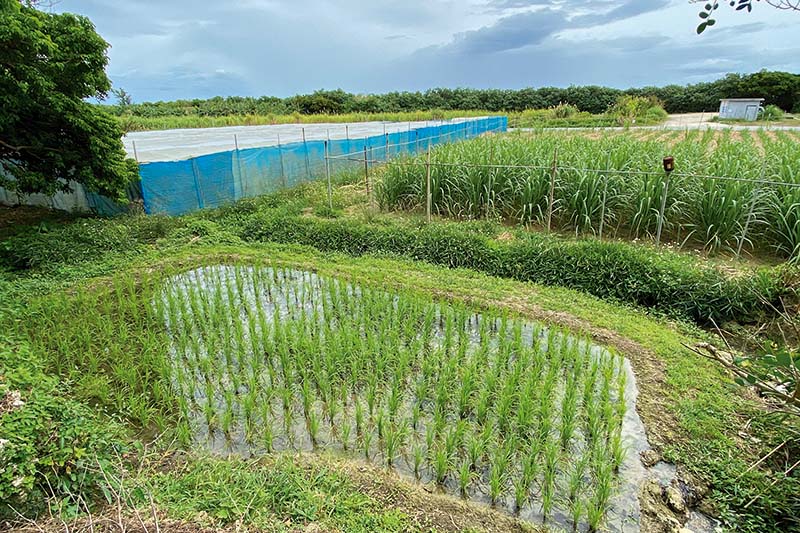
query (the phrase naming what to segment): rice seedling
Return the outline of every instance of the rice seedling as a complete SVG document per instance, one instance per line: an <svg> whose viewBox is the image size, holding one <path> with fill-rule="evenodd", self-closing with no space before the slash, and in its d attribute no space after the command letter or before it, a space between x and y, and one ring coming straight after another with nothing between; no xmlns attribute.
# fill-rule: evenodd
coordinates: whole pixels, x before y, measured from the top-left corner
<svg viewBox="0 0 800 533"><path fill-rule="evenodd" d="M469 495L469 487L475 476L472 466L469 460L465 460L461 462L458 471L458 481L460 494L463 498L467 498Z"/></svg>
<svg viewBox="0 0 800 533"><path fill-rule="evenodd" d="M373 438L373 435L371 431L367 431L362 434L362 449L364 456L366 460L370 460L371 443Z"/></svg>
<svg viewBox="0 0 800 533"><path fill-rule="evenodd" d="M477 491L497 504L513 501L516 510L539 504L548 521L554 514L556 500L576 505L575 516L588 521L589 505L572 502L588 497L583 491L569 493L572 471L565 472L565 487L556 482L562 454L589 455L594 463L606 463L613 479L624 455L620 422L624 416L625 373L617 356L592 354L590 342L551 328L545 331L502 313L477 313L457 305L442 305L418 294L400 294L284 268L231 266L204 269L174 278L159 306L173 334L172 359L164 373L183 397L177 404L185 420L197 419L204 427L181 426L182 439L187 443L219 429L232 446L240 440L267 450L337 448L373 461L378 455L388 468L397 468L401 456L418 479L428 472L434 482L470 498ZM120 381L133 379L120 372ZM154 417L143 411L136 416Z"/></svg>
<svg viewBox="0 0 800 533"><path fill-rule="evenodd" d="M352 429L352 427L348 417L344 416L342 420L339 433L340 441L344 450L347 451L349 450L350 437Z"/></svg>
<svg viewBox="0 0 800 533"><path fill-rule="evenodd" d="M433 447L433 450L431 460L432 471L433 471L435 480L438 485L443 485L451 467L451 457L443 445Z"/></svg>
<svg viewBox="0 0 800 533"><path fill-rule="evenodd" d="M492 505L495 505L504 489L504 486L507 479L507 474L498 464L493 462L490 467L488 484L489 488L489 495Z"/></svg>
<svg viewBox="0 0 800 533"><path fill-rule="evenodd" d="M482 460L486 452L487 443L481 435L473 433L467 443L466 451L468 460L470 464L470 469L477 470L479 464Z"/></svg>
<svg viewBox="0 0 800 533"><path fill-rule="evenodd" d="M415 443L412 451L413 461L413 472L417 480L421 478L422 469L425 463L426 454L425 450L419 443Z"/></svg>
<svg viewBox="0 0 800 533"><path fill-rule="evenodd" d="M611 466L609 463L597 460L592 466L593 474L593 494L587 504L586 512L589 525L589 531L599 531L605 520L608 510L611 497L613 493L613 475Z"/></svg>
<svg viewBox="0 0 800 533"><path fill-rule="evenodd" d="M572 529L576 532L586 509L582 494L586 486L584 476L585 478L589 460L588 456L584 456L573 462L572 467L568 472L566 482L566 499L568 506L569 516L572 522Z"/></svg>
<svg viewBox="0 0 800 533"><path fill-rule="evenodd" d="M543 520L546 522L552 511L555 501L555 495L557 468L560 450L558 443L552 440L548 440L544 442L544 457L543 478L541 488L541 505Z"/></svg>
<svg viewBox="0 0 800 533"><path fill-rule="evenodd" d="M404 421L400 426L396 426L390 423L386 430L385 445L385 455L387 466L392 467L399 450L401 450L405 444L408 433L408 427Z"/></svg>

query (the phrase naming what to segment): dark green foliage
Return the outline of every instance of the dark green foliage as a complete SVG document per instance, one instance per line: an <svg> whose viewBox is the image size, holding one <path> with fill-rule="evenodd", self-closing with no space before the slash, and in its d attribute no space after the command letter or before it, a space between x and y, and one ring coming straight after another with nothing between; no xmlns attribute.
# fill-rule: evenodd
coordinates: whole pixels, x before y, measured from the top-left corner
<svg viewBox="0 0 800 533"><path fill-rule="evenodd" d="M469 268L497 276L577 289L600 297L656 309L668 314L690 318L703 324L712 319L718 322L734 319L745 322L755 319L766 310L765 300L776 304L785 291L788 282L782 278L783 270L761 270L754 274L731 279L714 268L704 267L681 255L627 244L592 240L568 241L549 236L523 233L512 242L499 242L476 233L460 229L458 224L434 224L417 228L407 225L370 225L352 220L321 220L277 214L253 217L243 228L241 236L247 240L305 244L326 251L334 251L357 255L369 253L391 253L454 268Z"/></svg>
<svg viewBox="0 0 800 533"><path fill-rule="evenodd" d="M138 175L136 163L126 157L121 141L121 131L116 120L100 108L85 101L86 97L104 97L111 85L105 73L107 44L96 32L87 18L70 14L45 13L10 0L3 0L0 4L0 186L25 194L39 192L50 194L58 190L70 190L69 181L80 183L90 190L99 192L115 199L123 199L126 185Z"/></svg>
<svg viewBox="0 0 800 533"><path fill-rule="evenodd" d="M138 246L137 237L143 241L151 240L165 231L166 220L162 218L148 219L144 217L136 217L126 224L100 219L87 219L71 224L52 227L31 228L0 243L0 265L21 269L51 267L61 264L74 264L99 258L105 253L135 250Z"/></svg>
<svg viewBox="0 0 800 533"><path fill-rule="evenodd" d="M180 100L169 102L142 103L126 106L106 106L109 112L140 117L262 115L367 113L389 113L434 110L484 110L494 112L515 112L553 108L563 105L573 106L581 111L596 114L605 113L622 95L652 97L662 101L667 112L678 113L718 110L720 98L743 97L764 97L767 104L774 104L788 111L800 102L800 75L783 72L760 71L749 75L731 74L718 80L683 86L673 85L658 87L631 88L626 90L597 86L544 87L513 90L496 89L440 88L419 92L393 92L381 94L357 95L339 90L315 92L309 95L299 95L283 99L274 97L217 97L206 100Z"/></svg>
<svg viewBox="0 0 800 533"><path fill-rule="evenodd" d="M78 509L78 496L89 504L102 494L105 482L101 469L111 472L116 454L120 453L120 428L109 420L103 419L87 406L64 396L65 388L56 378L44 374L36 355L23 344L13 344L9 338L0 337L0 404L13 392L19 392L23 405L0 410L0 463L0 517L17 518L9 506L30 517L44 510L45 497L54 497L74 511Z"/></svg>

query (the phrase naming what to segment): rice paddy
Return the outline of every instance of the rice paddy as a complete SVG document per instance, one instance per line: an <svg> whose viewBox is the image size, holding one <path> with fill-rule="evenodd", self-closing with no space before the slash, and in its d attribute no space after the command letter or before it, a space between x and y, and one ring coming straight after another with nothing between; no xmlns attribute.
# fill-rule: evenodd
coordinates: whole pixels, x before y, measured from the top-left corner
<svg viewBox="0 0 800 533"><path fill-rule="evenodd" d="M455 495L487 502L529 519L595 532L615 519L638 514L635 484L624 480L633 437L629 433L632 410L631 375L625 358L555 328L546 329L505 314L475 310L459 304L444 304L414 293L396 293L299 270L263 265L203 267L171 278L153 304L171 336L172 378L180 409L177 433L185 446L205 446L216 451L245 455L284 450L328 450L380 464Z"/></svg>
<svg viewBox="0 0 800 533"><path fill-rule="evenodd" d="M432 149L431 188L433 214L465 219L498 217L527 225L548 226L552 180L552 228L581 235L652 239L657 232L661 202L665 200L663 236L682 245L688 243L710 251L766 250L784 257L796 257L800 251L800 162L796 136L783 132L719 132L709 131L604 133L596 138L590 134L543 133L532 136L492 136ZM426 204L426 171L424 155L389 162L377 191L378 202L384 209L424 209ZM663 156L674 155L677 169L667 180L661 167ZM713 179L712 175L735 179Z"/></svg>

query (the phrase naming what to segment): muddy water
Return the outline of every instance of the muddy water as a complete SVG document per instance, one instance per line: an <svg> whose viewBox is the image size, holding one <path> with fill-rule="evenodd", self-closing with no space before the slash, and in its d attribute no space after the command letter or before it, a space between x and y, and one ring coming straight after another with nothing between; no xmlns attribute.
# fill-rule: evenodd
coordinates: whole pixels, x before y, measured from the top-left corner
<svg viewBox="0 0 800 533"><path fill-rule="evenodd" d="M638 488L647 476L654 475L671 477L675 472L661 462L655 469L646 469L639 460L639 453L649 448L644 428L635 407L638 392L630 363L624 359L621 369L627 376L625 394L626 410L622 423L622 434L627 451L618 473L616 492L607 515L606 529L617 532L639 532ZM330 420L322 415L315 443L311 438L307 422L296 397L291 410L285 411L279 398L272 398L267 405L258 405L259 409L268 411L273 420L271 450L330 450L354 459L386 463L376 437L369 448L357 442L354 428L346 450L343 436L339 433L343 420L353 420L354 405L350 401ZM217 453L249 456L269 453L262 438L252 438L258 427L247 429L238 424L228 433L208 424L200 407L206 399L203 387L198 386L190 399L194 407L189 414L196 445ZM194 270L175 278L171 289L186 295L190 286L210 291L219 281L233 283L234 267L220 266ZM393 462L392 468L410 479L425 483L434 482L433 474L424 468L415 472L412 449L423 446L426 432L426 421L423 416L404 449ZM267 269L269 278L274 276L283 283L303 283L306 290L318 287L319 278L314 273L299 271L274 271ZM483 470L467 496L474 501L488 503L488 471ZM527 323L522 326L522 338L531 343L536 336L546 350L548 329L539 324ZM517 512L522 519L542 523L541 505L535 490L531 501ZM490 320L490 327L496 329L499 319L488 319L477 313L470 320L468 333L471 344L479 344L481 323ZM251 286L245 284L239 287L237 306L243 309L255 305L256 298L264 298ZM276 311L282 320L290 318L290 309L297 301L281 300L276 291L276 299L267 305L267 317ZM561 503L557 502L546 523L572 530L572 523ZM577 343L595 358L611 357L606 349L573 337L559 338L560 342ZM515 513L513 492L508 486L507 493L495 504L511 513ZM458 497L459 487L454 474L450 474L443 485L443 491ZM221 409L226 400L219 391L214 391L214 402ZM407 401L399 411L401 417L411 413L411 404ZM207 377L194 370L190 377L200 383ZM443 331L439 328L433 341L441 344ZM318 400L312 408L322 413L323 406ZM348 286L353 295L359 295L360 288ZM312 311L315 304L306 303L306 311ZM247 390L236 390L237 395L246 394ZM237 404L234 409L241 415L241 406ZM572 466L568 458L562 468ZM176 365L181 360L175 350ZM589 527L582 524L578 530L585 530ZM241 319L246 320L246 313L242 311ZM559 396L563 390L560 386L556 391ZM230 388L235 387L227 377Z"/></svg>

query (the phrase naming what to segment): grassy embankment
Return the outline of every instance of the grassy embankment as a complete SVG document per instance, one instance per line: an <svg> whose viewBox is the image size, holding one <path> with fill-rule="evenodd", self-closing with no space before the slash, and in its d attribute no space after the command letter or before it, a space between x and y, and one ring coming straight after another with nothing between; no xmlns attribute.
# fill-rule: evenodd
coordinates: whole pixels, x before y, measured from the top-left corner
<svg viewBox="0 0 800 533"><path fill-rule="evenodd" d="M766 417L761 402L744 394L716 365L693 354L681 345L710 337L688 321L696 309L713 309L739 321L756 320L765 310L742 303L749 298L742 275L731 281L698 259L625 243L574 242L551 236L528 242L524 232L511 232L496 223L434 224L429 228L378 214L363 206L363 192L348 184L336 189L335 213L327 212L324 188L316 184L264 198L244 201L229 208L177 218L158 217L87 220L24 231L3 244L2 293L6 354L3 358L5 383L22 391L28 407L39 406L25 422L3 416L3 428L23 440L32 419L70 429L70 446L50 450L47 461L33 461L23 454L11 459L30 465L20 491L33 495L54 486L61 497L81 490L88 500L92 487L108 485L99 475L72 478L99 460L113 472L118 462L109 441L135 452L139 439L166 432L153 446L167 454L179 404L165 379L169 342L162 323L141 297L145 287L156 287L166 275L202 265L259 263L267 259L274 265L306 269L368 285L460 302L582 331L627 356L634 366L640 391L638 407L652 444L686 473L712 486L706 503L731 526L750 531L784 531L797 525L796 477L769 487L782 461L777 457L747 472L752 461L788 437L784 430ZM131 490L132 502L147 506L151 494L155 506L172 518L196 520L200 512L206 524L223 525L239 521L261 527L313 521L329 527L352 529L420 527L420 500L387 497L386 492L413 494L405 485L389 485L385 492L364 486L345 463L299 457L252 463L190 455L176 465L150 462L131 483L145 490ZM680 292L658 280L678 274L695 281ZM486 516L456 514L460 527L484 527ZM711 287L734 305L719 307L707 299ZM513 256L528 264L521 271L505 262ZM554 285L567 284L581 290L533 284L530 279ZM646 289L608 292L613 285ZM487 253L500 260L481 268ZM312 243L335 254L295 245ZM584 264L586 277L567 270ZM3 478L6 491L16 478L10 474ZM75 410L52 407L68 400ZM476 272L459 266L471 266L500 276ZM655 301L641 297L659 293ZM277 493L276 485L292 488Z"/></svg>

